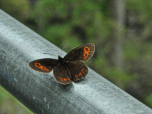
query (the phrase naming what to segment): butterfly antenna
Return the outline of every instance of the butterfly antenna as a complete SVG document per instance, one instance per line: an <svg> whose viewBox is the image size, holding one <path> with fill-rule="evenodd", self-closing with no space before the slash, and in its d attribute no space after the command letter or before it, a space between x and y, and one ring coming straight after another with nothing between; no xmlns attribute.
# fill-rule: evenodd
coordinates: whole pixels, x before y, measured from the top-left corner
<svg viewBox="0 0 152 114"><path fill-rule="evenodd" d="M65 47L64 45L63 50Z"/></svg>
<svg viewBox="0 0 152 114"><path fill-rule="evenodd" d="M62 49L64 49L66 47L64 46ZM61 54L62 56L62 52L61 50Z"/></svg>
<svg viewBox="0 0 152 114"><path fill-rule="evenodd" d="M54 54L46 53L42 53L45 54L53 55L56 56Z"/></svg>

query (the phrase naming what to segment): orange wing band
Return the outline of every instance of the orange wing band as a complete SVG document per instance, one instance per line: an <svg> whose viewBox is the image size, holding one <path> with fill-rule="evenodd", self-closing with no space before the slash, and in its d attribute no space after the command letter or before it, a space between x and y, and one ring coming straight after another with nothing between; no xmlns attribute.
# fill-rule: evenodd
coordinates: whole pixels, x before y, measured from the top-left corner
<svg viewBox="0 0 152 114"><path fill-rule="evenodd" d="M70 78L66 78L58 77L61 81L65 81L70 80Z"/></svg>
<svg viewBox="0 0 152 114"><path fill-rule="evenodd" d="M39 68L44 71L50 71L45 67L43 66L39 63L35 63L35 67Z"/></svg>
<svg viewBox="0 0 152 114"><path fill-rule="evenodd" d="M86 46L84 49L84 54L83 54L85 61L89 55L90 49L90 48Z"/></svg>
<svg viewBox="0 0 152 114"><path fill-rule="evenodd" d="M84 72L84 67L79 74L80 77ZM77 76L79 75L75 75L75 78L79 77Z"/></svg>

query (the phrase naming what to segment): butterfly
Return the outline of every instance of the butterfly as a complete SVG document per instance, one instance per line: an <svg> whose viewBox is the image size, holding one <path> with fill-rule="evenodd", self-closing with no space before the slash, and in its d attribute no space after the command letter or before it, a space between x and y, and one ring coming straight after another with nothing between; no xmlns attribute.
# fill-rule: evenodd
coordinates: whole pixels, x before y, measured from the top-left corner
<svg viewBox="0 0 152 114"><path fill-rule="evenodd" d="M47 73L51 72L53 68L53 74L57 82L58 82L65 85L68 84L69 84L73 81L77 81L83 79L81 78L85 78L88 72L88 69L86 65L82 62L80 61L85 61L91 58L93 55L95 51L95 45L92 43L88 43L83 45L82 45L72 50L66 55L65 55L63 59L62 57L58 56L58 60L56 59L46 58L35 60L29 63L29 65L32 69L40 72Z"/></svg>

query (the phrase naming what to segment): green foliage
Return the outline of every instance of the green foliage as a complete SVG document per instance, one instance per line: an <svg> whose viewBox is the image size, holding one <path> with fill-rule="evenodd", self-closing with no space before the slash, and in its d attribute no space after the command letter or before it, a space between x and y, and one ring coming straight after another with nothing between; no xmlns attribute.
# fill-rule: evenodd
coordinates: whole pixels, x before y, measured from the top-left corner
<svg viewBox="0 0 152 114"><path fill-rule="evenodd" d="M4 11L8 13L12 16L21 21L25 21L29 15L30 7L30 5L28 1L26 0L0 0L0 8L4 10Z"/></svg>
<svg viewBox="0 0 152 114"><path fill-rule="evenodd" d="M130 82L136 81L140 84L139 86L147 87L149 91L152 91L148 88L152 88L152 70L151 72L152 64L152 31L152 0L126 0L126 10L127 12L125 22L126 20L126 25L124 25L124 33L122 33L125 38L122 38L122 42L124 65L124 70L119 70L113 65L111 61L113 49L116 39L113 33L117 25L113 20L110 15L110 9L109 5L110 1L104 0L42 0L38 0L36 4L30 10L30 6L27 0L0 0L0 8L7 12L33 29L45 38L56 45L62 48L62 47L66 46L65 50L68 52L75 47L79 45L91 42L96 44L96 52L94 56L90 61L86 62L93 69L103 76L123 89L125 90ZM151 102L151 94L147 93L142 93L147 95L145 98L145 103L152 107ZM3 91L3 94L0 94L0 106L6 103L4 103L3 99L10 99ZM11 101L14 103L17 101L13 100ZM31 21L31 24L26 22Z"/></svg>
<svg viewBox="0 0 152 114"><path fill-rule="evenodd" d="M126 60L136 60L139 56L140 58L140 53L141 55L139 48L142 44L140 43L142 42L136 42L136 39L131 39L127 42L126 43L126 44L124 48L125 48L125 56Z"/></svg>
<svg viewBox="0 0 152 114"><path fill-rule="evenodd" d="M0 86L0 113L3 114L34 114L22 104L16 100L13 96L6 91Z"/></svg>
<svg viewBox="0 0 152 114"><path fill-rule="evenodd" d="M128 83L131 81L135 80L137 77L135 74L129 74L126 72L119 71L119 70L114 67L111 67L108 61L107 62L103 56L98 57L100 58L96 58L95 63L97 67L100 67L97 72L102 75L107 77L105 77L105 78L116 84L123 89L125 89Z"/></svg>
<svg viewBox="0 0 152 114"><path fill-rule="evenodd" d="M141 1L137 0L127 0L127 7L128 11L137 15L137 22L135 22L141 26L143 26L142 32L143 34L142 33L142 38L149 37L151 37L152 21L151 22L152 18L152 1L150 0L139 0Z"/></svg>
<svg viewBox="0 0 152 114"><path fill-rule="evenodd" d="M152 93L146 97L144 102L150 107L152 107Z"/></svg>
<svg viewBox="0 0 152 114"><path fill-rule="evenodd" d="M62 1L54 0L49 1L45 0L40 0L42 1L38 1L35 7L32 11L31 16L36 22L38 26L38 30L45 38L59 46L62 45L66 45L68 42L68 45L75 46L78 44L82 43L83 39L86 42L102 42L100 41L106 42L109 37L110 32L112 31L113 25L111 20L108 16L107 14L108 10L104 11L104 8L100 7L102 6L107 6L106 2L87 0L80 1L80 0L71 1L67 0ZM84 34L86 34L86 38L77 36L78 33L73 32L75 27L83 28ZM68 46L70 48L74 48L69 46Z"/></svg>

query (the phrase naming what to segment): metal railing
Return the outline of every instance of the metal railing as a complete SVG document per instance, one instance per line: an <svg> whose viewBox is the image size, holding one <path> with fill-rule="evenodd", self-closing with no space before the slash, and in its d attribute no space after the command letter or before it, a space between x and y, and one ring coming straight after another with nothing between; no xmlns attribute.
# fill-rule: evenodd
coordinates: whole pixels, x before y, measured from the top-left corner
<svg viewBox="0 0 152 114"><path fill-rule="evenodd" d="M21 102L35 113L42 114L98 114L96 113L103 114L152 114L152 110L148 107L125 92L92 70L90 68L88 74L84 80L78 82L74 82L69 85L62 85L56 82L52 73L46 74L34 71L28 66L29 62L36 59L45 58L57 58L58 54L60 54L62 50L57 47L28 28L1 10L0 11L0 85L3 87L19 100ZM54 55L52 56L48 55L42 53L50 53ZM63 52L63 56L67 53Z"/></svg>

